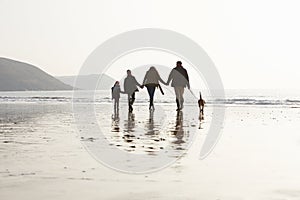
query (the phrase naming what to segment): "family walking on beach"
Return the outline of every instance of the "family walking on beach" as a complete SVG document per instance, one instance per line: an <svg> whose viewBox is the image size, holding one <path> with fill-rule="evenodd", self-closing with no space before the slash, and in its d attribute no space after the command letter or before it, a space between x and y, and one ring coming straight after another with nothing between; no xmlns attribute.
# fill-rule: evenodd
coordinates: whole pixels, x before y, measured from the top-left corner
<svg viewBox="0 0 300 200"><path fill-rule="evenodd" d="M186 87L190 89L189 77L186 69L182 65L182 61L177 61L176 67L172 69L169 75L167 82L163 81L160 76L158 72L154 66L151 66L149 70L146 73L142 84L139 84L135 77L132 75L131 70L127 70L127 76L124 81L124 91L121 91L119 81L116 81L112 89L112 98L114 101L114 109L116 112L119 108L120 93L128 94L128 106L129 112L133 112L133 106L135 99L135 92L137 92L139 86L142 90L144 86L147 88L148 94L150 99L149 110L154 110L154 106L153 102L154 100L154 96L156 88L159 88L163 95L164 94L160 85L160 83L167 85L171 84L174 89L176 97L177 111L182 110L184 101L183 95L184 93L184 88Z"/></svg>

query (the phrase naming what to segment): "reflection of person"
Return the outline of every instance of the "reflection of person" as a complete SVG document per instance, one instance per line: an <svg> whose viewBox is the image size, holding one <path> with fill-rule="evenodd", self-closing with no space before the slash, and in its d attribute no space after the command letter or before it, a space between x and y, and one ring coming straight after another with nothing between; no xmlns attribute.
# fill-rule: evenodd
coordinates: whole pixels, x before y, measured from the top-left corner
<svg viewBox="0 0 300 200"><path fill-rule="evenodd" d="M136 79L131 73L131 70L127 70L127 76L124 81L124 91L128 96L128 100L129 112L131 112L133 111L133 107L132 106L135 100L135 92L139 90L138 89L137 86L141 87L143 86L139 84Z"/></svg>
<svg viewBox="0 0 300 200"><path fill-rule="evenodd" d="M128 119L126 120L124 120L124 131L128 133L133 132L134 132L135 124L135 115L132 113L128 113Z"/></svg>
<svg viewBox="0 0 300 200"><path fill-rule="evenodd" d="M171 86L174 87L176 98L177 107L177 111L181 110L183 107L184 97L183 99L184 88L187 87L190 89L189 78L187 71L184 67L183 69L182 63L181 61L177 61L176 66L177 67L173 68L169 75L167 83L168 86L171 80L172 81Z"/></svg>
<svg viewBox="0 0 300 200"><path fill-rule="evenodd" d="M173 143L178 144L184 143L183 139L184 135L183 122L183 115L182 111L178 111L180 112L177 112L176 121L175 130L173 132L177 140Z"/></svg>
<svg viewBox="0 0 300 200"><path fill-rule="evenodd" d="M146 152L150 155L157 155L158 150L160 150L164 148L163 142L163 138L161 138L160 128L161 128L159 124L161 123L155 123L154 112L152 111L149 112L149 117L145 125L145 129L146 131L145 136L146 136L144 144L146 144L144 147Z"/></svg>
<svg viewBox="0 0 300 200"><path fill-rule="evenodd" d="M118 132L120 131L119 122L120 118L119 120L119 110L114 110L114 114L112 116L112 132Z"/></svg>
<svg viewBox="0 0 300 200"><path fill-rule="evenodd" d="M111 91L112 95L112 99L114 100L114 112L118 111L119 109L119 105L120 93L123 93L120 88L120 86L119 81L116 81L113 87L111 88L112 92Z"/></svg>
<svg viewBox="0 0 300 200"><path fill-rule="evenodd" d="M161 78L158 72L155 67L151 66L149 70L146 73L143 81L143 85L145 85L147 89L150 99L149 111L151 109L155 110L154 109L154 105L153 103L154 95L156 87L159 87L159 82L166 84Z"/></svg>
<svg viewBox="0 0 300 200"><path fill-rule="evenodd" d="M134 144L135 134L134 136L135 128L135 117L134 113L128 112L128 119L126 120L124 120L124 134L123 136L124 142L128 143L129 145L130 150L128 149L124 149L128 151L133 151L136 147Z"/></svg>
<svg viewBox="0 0 300 200"><path fill-rule="evenodd" d="M149 112L149 119L147 123L146 122L147 133L145 134L149 135L153 135L155 133L154 126L153 112Z"/></svg>

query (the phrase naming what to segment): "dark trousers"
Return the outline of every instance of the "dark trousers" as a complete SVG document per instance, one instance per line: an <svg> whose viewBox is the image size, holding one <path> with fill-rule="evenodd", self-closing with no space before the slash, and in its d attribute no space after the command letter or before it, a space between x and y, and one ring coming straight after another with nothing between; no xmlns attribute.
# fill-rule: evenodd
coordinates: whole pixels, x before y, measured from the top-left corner
<svg viewBox="0 0 300 200"><path fill-rule="evenodd" d="M154 96L155 91L156 87L155 85L146 85L147 90L150 98L150 106L153 106Z"/></svg>
<svg viewBox="0 0 300 200"><path fill-rule="evenodd" d="M128 101L129 111L132 111L133 109L133 107L132 106L135 100L135 92L131 93L133 94L128 94Z"/></svg>

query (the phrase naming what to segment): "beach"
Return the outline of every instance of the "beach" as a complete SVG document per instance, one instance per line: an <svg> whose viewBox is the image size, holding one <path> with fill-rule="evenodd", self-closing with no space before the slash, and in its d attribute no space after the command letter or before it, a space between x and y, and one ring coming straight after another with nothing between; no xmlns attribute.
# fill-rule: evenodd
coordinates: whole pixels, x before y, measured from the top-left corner
<svg viewBox="0 0 300 200"><path fill-rule="evenodd" d="M109 100L97 102L95 108L96 119L111 146L132 154L138 154L147 157L155 157L161 151L168 147L173 149L169 155L177 157L174 162L148 173L141 173L137 174L122 172L107 166L96 160L86 148L90 145L97 144L97 137L84 137L81 133L73 114L72 105L69 101L69 96L55 94L38 102L33 99L28 102L22 95L10 95L18 96L18 100L13 101L2 100L1 104L0 139L0 199L134 199L223 199L227 200L242 199L299 199L300 195L299 185L300 177L298 170L300 166L300 160L297 155L300 151L300 138L298 132L300 125L300 111L298 105L246 104L235 103L226 105L226 115L220 138L212 152L204 159L200 160L200 151L210 126L213 104L206 105L204 120L199 122L197 105L187 103L179 116L174 102L165 102L157 100L155 104L156 110L151 113L148 109L148 103L144 101L134 103L134 110L132 115L128 115L126 102L121 103L118 119L116 119ZM182 124L178 124L178 117ZM181 131L178 135L178 126Z"/></svg>

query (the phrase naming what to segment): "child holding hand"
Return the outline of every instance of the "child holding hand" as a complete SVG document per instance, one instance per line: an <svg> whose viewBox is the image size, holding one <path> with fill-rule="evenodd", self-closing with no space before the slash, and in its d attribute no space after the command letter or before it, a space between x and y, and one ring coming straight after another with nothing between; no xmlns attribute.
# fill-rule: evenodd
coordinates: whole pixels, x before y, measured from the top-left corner
<svg viewBox="0 0 300 200"><path fill-rule="evenodd" d="M119 105L120 93L125 93L122 91L121 90L119 81L116 81L113 87L111 88L112 92L112 100L114 100L114 111L119 111Z"/></svg>

